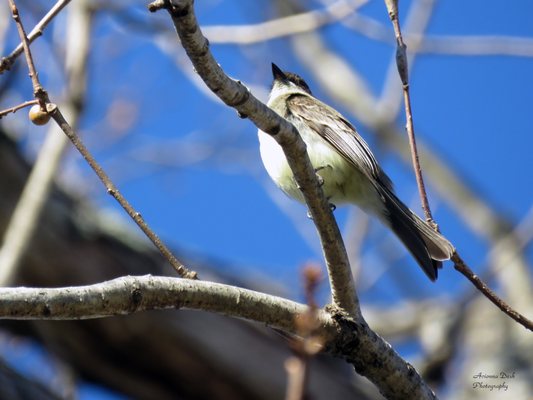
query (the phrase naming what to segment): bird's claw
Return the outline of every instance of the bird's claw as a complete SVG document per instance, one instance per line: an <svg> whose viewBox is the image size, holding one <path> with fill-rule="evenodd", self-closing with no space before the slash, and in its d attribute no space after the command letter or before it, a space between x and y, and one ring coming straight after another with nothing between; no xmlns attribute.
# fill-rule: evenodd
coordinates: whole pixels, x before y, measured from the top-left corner
<svg viewBox="0 0 533 400"><path fill-rule="evenodd" d="M314 169L315 173L316 174L319 185L319 186L323 186L324 184L324 179L317 173L320 171L326 168L331 168L331 165L328 164L328 165L321 166Z"/></svg>

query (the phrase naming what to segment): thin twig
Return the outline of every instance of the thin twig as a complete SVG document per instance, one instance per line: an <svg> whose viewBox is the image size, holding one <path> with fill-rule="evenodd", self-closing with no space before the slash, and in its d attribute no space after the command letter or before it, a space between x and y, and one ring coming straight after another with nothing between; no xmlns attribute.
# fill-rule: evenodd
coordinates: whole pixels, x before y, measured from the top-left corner
<svg viewBox="0 0 533 400"><path fill-rule="evenodd" d="M385 0L389 16L394 28L397 44L396 59L398 70L402 83L405 109L406 119L406 127L411 150L412 161L422 206L427 222L437 230L437 226L432 216L422 175L416 143L410 98L408 72L408 63L406 51L406 46L403 40L400 27L398 11L397 0Z"/></svg>
<svg viewBox="0 0 533 400"><path fill-rule="evenodd" d="M173 254L144 220L140 213L136 211L126 199L118 190L108 176L90 153L74 130L70 126L61 113L58 107L54 107L48 111L51 116L60 127L87 162L105 186L108 193L116 200L147 236L174 268L179 275L185 278L197 279L197 273L186 268Z"/></svg>
<svg viewBox="0 0 533 400"><path fill-rule="evenodd" d="M58 140L57 132L50 130L40 152L37 160L13 212L4 235L0 252L0 286L8 286L15 275L19 262L25 251L31 238L49 191L51 178L54 174L58 156L57 148L61 147L60 136ZM42 91L35 68L23 26L14 0L10 0L10 5L12 16L15 21L25 52L27 62L34 89L34 95ZM45 103L41 97L33 102L40 104L41 109L46 109ZM56 157L56 163L52 159Z"/></svg>
<svg viewBox="0 0 533 400"><path fill-rule="evenodd" d="M34 65L28 41L14 0L9 0L13 17L17 26L23 47L34 89L34 94L42 108L55 120L58 125L82 155L106 187L108 193L114 197L122 207L154 244L174 268L179 275L186 278L197 279L197 273L189 270L179 261L153 231L149 227L142 217L140 213L136 211L122 195L85 146L79 137L66 120L59 109L55 104L51 103L47 93L41 85Z"/></svg>
<svg viewBox="0 0 533 400"><path fill-rule="evenodd" d="M290 357L284 363L287 374L287 386L285 400L301 400L305 399L304 395L308 377L308 357L304 354L297 354Z"/></svg>
<svg viewBox="0 0 533 400"><path fill-rule="evenodd" d="M410 146L412 150L412 161L415 172L416 179L421 201L422 208L425 214L426 220L431 226L437 229L436 223L433 218L431 212L423 178L417 148L411 107L411 103L408 84L403 84L404 101L407 121L406 125Z"/></svg>
<svg viewBox="0 0 533 400"><path fill-rule="evenodd" d="M32 81L34 95L38 101L43 111L47 110L46 109L46 103L43 97L39 95L44 91L44 90L39 81L38 75L36 70L31 52L29 46L29 41L27 37L22 23L20 17L19 12L14 0L8 0L10 5L12 16L15 22L23 48L26 60L27 65L29 70L29 75Z"/></svg>
<svg viewBox="0 0 533 400"><path fill-rule="evenodd" d="M306 302L308 306L307 310L298 316L295 322L296 327L296 331L299 337L293 338L291 345L294 355L288 358L285 363L288 379L286 395L286 400L301 400L305 399L306 388L309 377L309 359L323 349L324 341L323 334L320 329L320 322L317 315L319 309L315 299L317 289L322 279L319 265L309 264L304 267L303 274Z"/></svg>
<svg viewBox="0 0 533 400"><path fill-rule="evenodd" d="M522 325L528 330L533 331L533 322L515 310L496 295L473 271L467 266L459 255L456 253L452 256L452 260L454 263L454 268L463 275L481 292L494 304L502 311L517 322Z"/></svg>
<svg viewBox="0 0 533 400"><path fill-rule="evenodd" d="M437 54L467 56L488 56L497 55L519 57L533 57L533 38L529 37L519 37L494 35L478 36L453 36L449 35L443 36L438 36L427 36L421 40L419 52L426 54Z"/></svg>
<svg viewBox="0 0 533 400"><path fill-rule="evenodd" d="M412 2L408 14L406 18L402 35L409 44L407 55L407 66L412 69L417 55L420 43L424 36L423 33L426 29L428 25L434 10L435 0L418 0ZM400 88L400 83L397 78L397 67L396 58L390 62L387 71L381 97L378 102L378 112L382 115L384 120L394 123L401 109L403 97L403 92ZM390 30L388 36L392 37ZM414 40L415 36L419 40Z"/></svg>
<svg viewBox="0 0 533 400"><path fill-rule="evenodd" d="M27 40L31 43L37 38L43 34L44 29L59 13L71 0L59 0L49 11L36 25L32 30L28 36L27 34ZM9 70L18 56L23 53L24 49L22 41L8 56L0 59L0 74L7 70Z"/></svg>
<svg viewBox="0 0 533 400"><path fill-rule="evenodd" d="M10 113L14 113L23 108L33 105L38 104L38 100L30 100L13 107L5 109L0 111L0 119Z"/></svg>

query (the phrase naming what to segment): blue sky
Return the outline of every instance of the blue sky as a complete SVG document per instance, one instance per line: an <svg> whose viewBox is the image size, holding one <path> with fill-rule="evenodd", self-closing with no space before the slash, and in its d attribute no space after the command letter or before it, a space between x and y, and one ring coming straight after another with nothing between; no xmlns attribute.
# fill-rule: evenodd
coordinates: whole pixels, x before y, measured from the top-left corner
<svg viewBox="0 0 533 400"><path fill-rule="evenodd" d="M201 84L191 81L191 68L177 40L164 43L171 53L162 51L160 34L146 29L134 29L115 14L105 13L97 16L89 68L90 83L86 111L80 126L86 142L132 204L167 244L222 260L224 267L257 282L268 280L282 283L290 298L301 299L300 267L308 261L322 261L311 221L306 218L306 209L279 194L261 166L255 127L201 89ZM420 54L411 70L412 103L417 134L472 190L497 212L515 224L525 217L533 204L533 158L531 154L533 131L533 57ZM332 98L294 53L287 37L247 46L213 44L211 49L225 72L247 84L258 97L264 99L271 81L270 62L304 76L318 98L340 109L359 129L394 182L400 198L421 214L412 169L401 162L397 156L379 145L372 132ZM361 281L368 283L359 293L364 302L385 304L410 299L446 297L451 300L470 286L447 262L437 282L431 284L393 236L374 221L364 243ZM532 7L531 1L494 2L478 1L437 1L427 31L430 35L515 36L533 40ZM336 23L319 30L328 46L359 71L375 96L380 96L395 48L387 43L377 42ZM489 248L435 192L429 184L430 199L437 222L475 272L482 272ZM197 17L202 25L245 24L263 22L275 16L270 0L213 0L196 2ZM137 229L103 189L77 155L71 150L67 164L84 177L73 184L87 193L96 206L116 211L133 230ZM46 70L47 40L60 38L61 27L56 25L46 38L34 45L44 85L51 88L52 97L60 98L60 77ZM172 31L170 20L166 14L149 15L141 2L128 15L147 24L155 19ZM383 1L373 0L359 11L388 27L389 23ZM353 211L345 206L334 212L343 231ZM414 2L401 1L401 22ZM29 127L28 137L43 135L43 128ZM325 282L319 298L323 304L328 300L328 288ZM402 256L390 266L383 253ZM113 120L108 109L115 107L120 118ZM27 82L17 88L31 93ZM398 125L402 131L404 117L398 117ZM528 261L532 261L533 251L527 248ZM321 2L305 2L318 9ZM116 127L110 122L125 124L126 128Z"/></svg>

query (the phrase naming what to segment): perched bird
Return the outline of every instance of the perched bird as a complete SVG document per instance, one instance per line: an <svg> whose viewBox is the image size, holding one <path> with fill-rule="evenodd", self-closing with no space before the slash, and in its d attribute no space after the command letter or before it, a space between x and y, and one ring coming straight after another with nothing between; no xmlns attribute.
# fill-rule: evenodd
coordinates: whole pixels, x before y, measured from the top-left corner
<svg viewBox="0 0 533 400"><path fill-rule="evenodd" d="M368 146L351 123L337 111L314 97L305 81L298 75L288 72L284 72L272 63L273 83L268 102L268 106L295 126L306 144L309 157L314 168L320 179L324 193L330 203L334 205L345 203L355 204L366 212L376 216L397 235L429 278L435 282L443 260L448 260L452 256L454 249L450 242L409 209L394 193L391 181L379 165ZM263 163L268 173L279 188L289 196L304 203L303 196L294 179L281 147L270 135L259 130L260 152Z"/></svg>

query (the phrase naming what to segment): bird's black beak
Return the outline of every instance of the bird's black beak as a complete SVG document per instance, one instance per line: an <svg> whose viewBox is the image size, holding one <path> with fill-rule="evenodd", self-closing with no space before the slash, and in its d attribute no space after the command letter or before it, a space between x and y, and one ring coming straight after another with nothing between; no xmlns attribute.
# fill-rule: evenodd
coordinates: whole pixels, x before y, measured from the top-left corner
<svg viewBox="0 0 533 400"><path fill-rule="evenodd" d="M287 80L287 78L285 74L278 66L273 63L272 64L272 70L273 78L276 80Z"/></svg>

